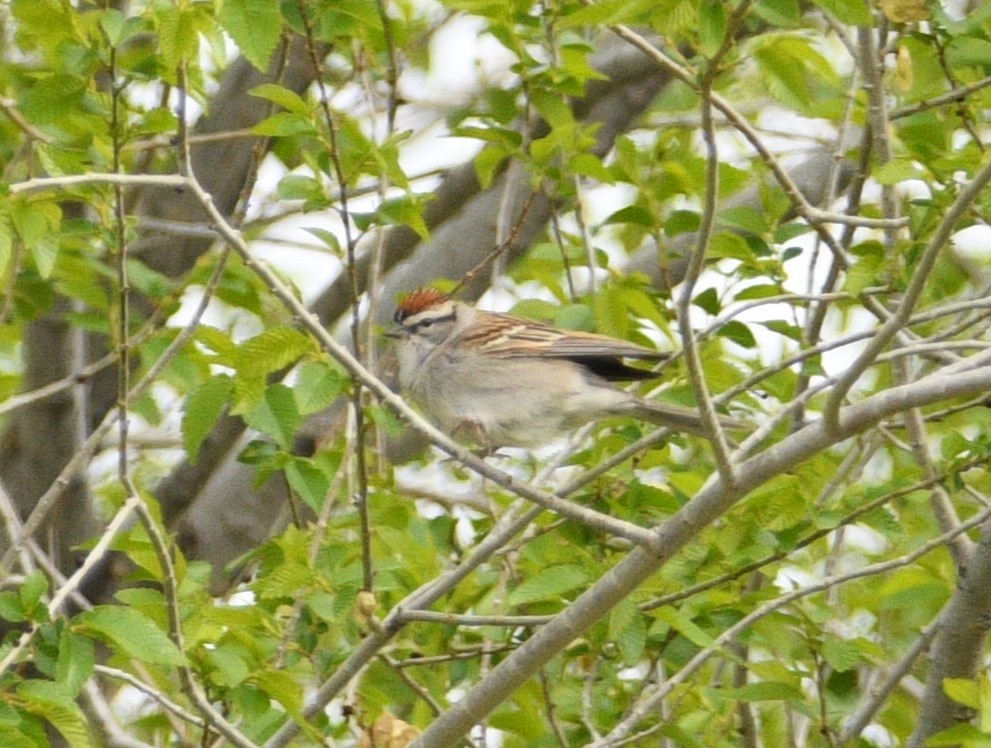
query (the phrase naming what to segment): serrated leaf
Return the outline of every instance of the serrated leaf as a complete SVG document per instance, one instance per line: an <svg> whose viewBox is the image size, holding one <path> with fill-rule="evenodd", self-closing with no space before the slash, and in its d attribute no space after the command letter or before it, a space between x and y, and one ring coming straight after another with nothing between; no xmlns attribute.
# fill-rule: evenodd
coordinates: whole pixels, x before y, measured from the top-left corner
<svg viewBox="0 0 991 748"><path fill-rule="evenodd" d="M294 457L289 460L284 469L286 478L290 486L314 511L318 511L324 504L330 485L330 478L308 458Z"/></svg>
<svg viewBox="0 0 991 748"><path fill-rule="evenodd" d="M703 54L712 55L719 49L726 32L727 24L726 13L723 2L715 2L711 1L703 4L699 11L699 36L700 44Z"/></svg>
<svg viewBox="0 0 991 748"><path fill-rule="evenodd" d="M872 22L868 5L861 0L816 0L816 4L833 15L841 22L853 25L868 25Z"/></svg>
<svg viewBox="0 0 991 748"><path fill-rule="evenodd" d="M191 463L195 463L198 455L198 451L203 441L217 423L225 407L230 401L233 391L233 382L227 375L218 375L202 383L187 396L184 407L181 426L184 448Z"/></svg>
<svg viewBox="0 0 991 748"><path fill-rule="evenodd" d="M195 340L203 345L211 351L223 355L230 356L236 351L237 346L231 338L229 334L209 325L203 324L197 327L195 334Z"/></svg>
<svg viewBox="0 0 991 748"><path fill-rule="evenodd" d="M54 236L45 236L32 243L29 248L31 255L39 274L42 279L49 279L53 273L57 259L59 250L57 238Z"/></svg>
<svg viewBox="0 0 991 748"><path fill-rule="evenodd" d="M171 5L162 8L155 16L158 28L158 43L161 49L166 78L175 81L175 72L184 60L195 60L199 47L199 40L193 11L188 8Z"/></svg>
<svg viewBox="0 0 991 748"><path fill-rule="evenodd" d="M646 642L647 631L646 618L628 598L616 606L610 614L609 620L608 637L618 645L622 659L626 663L636 663L642 656Z"/></svg>
<svg viewBox="0 0 991 748"><path fill-rule="evenodd" d="M906 158L894 158L874 170L873 175L880 185L894 185L907 180L926 178L925 172L914 160Z"/></svg>
<svg viewBox="0 0 991 748"><path fill-rule="evenodd" d="M861 653L856 641L838 639L831 637L824 642L822 649L823 657L836 671L843 672L850 670L861 661Z"/></svg>
<svg viewBox="0 0 991 748"><path fill-rule="evenodd" d="M285 450L291 449L295 434L302 422L302 417L298 409L291 389L280 383L267 387L262 401L256 407L244 416L246 422L253 428L272 437Z"/></svg>
<svg viewBox="0 0 991 748"><path fill-rule="evenodd" d="M101 12L99 23L107 38L107 41L113 46L118 46L124 39L124 31L127 19L121 11L115 8L109 8Z"/></svg>
<svg viewBox="0 0 991 748"><path fill-rule="evenodd" d="M25 577L19 588L19 596L24 609L29 611L36 606L40 602L42 597L48 590L48 582L43 572L36 570Z"/></svg>
<svg viewBox="0 0 991 748"><path fill-rule="evenodd" d="M241 373L249 377L259 377L282 369L294 363L304 354L312 350L313 345L308 336L296 329L288 327L277 327L265 331L259 335L246 341L240 345L234 357L233 366Z"/></svg>
<svg viewBox="0 0 991 748"><path fill-rule="evenodd" d="M271 670L265 670L251 675L249 681L258 687L271 698L283 706L290 717L294 719L301 719L304 702L302 689L297 681L287 671Z"/></svg>
<svg viewBox="0 0 991 748"><path fill-rule="evenodd" d="M92 639L73 633L68 629L64 629L60 635L59 652L54 679L67 690L72 697L76 696L92 673L95 665L95 653Z"/></svg>
<svg viewBox="0 0 991 748"><path fill-rule="evenodd" d="M586 573L581 567L574 565L559 565L544 569L525 581L518 587L510 592L506 599L508 603L515 606L552 598L556 598L585 584L588 578Z"/></svg>
<svg viewBox="0 0 991 748"><path fill-rule="evenodd" d="M303 115L309 115L311 108L297 93L277 84L263 84L247 91L250 95L266 99L278 105L287 111Z"/></svg>
<svg viewBox="0 0 991 748"><path fill-rule="evenodd" d="M754 13L769 23L777 26L788 27L796 26L800 20L801 13L798 0L761 0L754 7Z"/></svg>
<svg viewBox="0 0 991 748"><path fill-rule="evenodd" d="M348 381L346 376L338 369L322 361L310 361L301 365L297 373L295 386L293 390L299 411L304 416L327 408L341 395Z"/></svg>
<svg viewBox="0 0 991 748"><path fill-rule="evenodd" d="M15 229L31 256L39 273L43 279L48 279L53 272L59 251L58 231L61 220L61 209L56 204L43 201L17 201L12 203L10 214Z"/></svg>
<svg viewBox="0 0 991 748"><path fill-rule="evenodd" d="M12 591L2 591L0 594L0 618L12 622L22 622L26 620L24 609L18 594Z"/></svg>
<svg viewBox="0 0 991 748"><path fill-rule="evenodd" d="M848 268L843 286L843 289L852 295L856 296L866 289L879 283L879 276L883 269L884 263L882 259L871 256L864 256Z"/></svg>
<svg viewBox="0 0 991 748"><path fill-rule="evenodd" d="M295 174L290 174L280 180L276 190L277 197L283 200L305 200L310 201L326 199L326 194L320 182L312 177Z"/></svg>
<svg viewBox="0 0 991 748"><path fill-rule="evenodd" d="M93 635L105 641L120 653L146 663L173 666L185 664L186 658L167 635L149 619L136 610L120 606L103 605L79 614L73 622L72 630L79 633Z"/></svg>
<svg viewBox="0 0 991 748"><path fill-rule="evenodd" d="M264 72L282 33L282 21L278 0L224 0L219 13L218 20L237 45L246 59L259 70Z"/></svg>
<svg viewBox="0 0 991 748"><path fill-rule="evenodd" d="M252 127L252 132L259 135L275 137L287 137L295 135L315 134L317 130L310 119L294 112L278 112L264 119Z"/></svg>
<svg viewBox="0 0 991 748"><path fill-rule="evenodd" d="M766 234L769 230L766 219L762 212L749 207L739 206L718 211L717 220L719 225L743 230L758 236Z"/></svg>
<svg viewBox="0 0 991 748"><path fill-rule="evenodd" d="M663 608L651 612L650 616L665 622L695 645L701 647L709 647L714 643L714 639L707 633L682 613L672 608Z"/></svg>
<svg viewBox="0 0 991 748"><path fill-rule="evenodd" d="M723 258L740 260L744 262L750 262L755 259L753 251L748 243L738 234L723 231L713 235L706 250L707 259L718 259Z"/></svg>
<svg viewBox="0 0 991 748"><path fill-rule="evenodd" d="M87 748L91 745L88 734L86 718L67 692L60 684L39 680L29 680L20 684L17 689L17 695L21 701L25 711L45 719L53 726L72 748Z"/></svg>

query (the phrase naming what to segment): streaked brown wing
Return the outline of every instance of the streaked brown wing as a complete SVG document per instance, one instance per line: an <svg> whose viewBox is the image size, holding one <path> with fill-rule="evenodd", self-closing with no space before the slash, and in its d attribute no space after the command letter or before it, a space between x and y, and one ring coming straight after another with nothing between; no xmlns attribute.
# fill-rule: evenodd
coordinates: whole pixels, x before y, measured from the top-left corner
<svg viewBox="0 0 991 748"><path fill-rule="evenodd" d="M492 327L484 337L468 335L462 341L467 344L481 343L487 354L500 358L515 358L536 356L568 359L585 367L595 374L607 380L634 380L654 377L656 373L630 367L623 363L623 358L653 361L662 361L670 356L629 342L598 334L572 331L565 332L542 324L505 315L493 315L492 326L501 328L499 336L492 336Z"/></svg>

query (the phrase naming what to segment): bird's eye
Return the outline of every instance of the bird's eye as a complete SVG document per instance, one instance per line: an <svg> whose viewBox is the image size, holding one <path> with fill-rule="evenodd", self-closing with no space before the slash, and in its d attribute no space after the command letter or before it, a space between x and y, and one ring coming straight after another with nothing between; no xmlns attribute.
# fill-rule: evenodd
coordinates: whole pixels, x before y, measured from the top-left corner
<svg viewBox="0 0 991 748"><path fill-rule="evenodd" d="M434 324L435 320L430 318L422 320L419 324L419 326L424 328L429 327Z"/></svg>

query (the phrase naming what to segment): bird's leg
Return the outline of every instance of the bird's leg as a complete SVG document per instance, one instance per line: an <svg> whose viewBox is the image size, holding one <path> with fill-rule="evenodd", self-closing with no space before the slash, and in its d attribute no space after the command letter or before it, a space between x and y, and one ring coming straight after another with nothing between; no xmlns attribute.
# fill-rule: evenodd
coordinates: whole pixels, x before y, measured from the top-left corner
<svg viewBox="0 0 991 748"><path fill-rule="evenodd" d="M482 424L478 421L473 419L464 419L455 424L451 431L452 438L460 442L471 445L476 445L476 448L472 449L473 453L480 457L485 457L493 455L495 451Z"/></svg>

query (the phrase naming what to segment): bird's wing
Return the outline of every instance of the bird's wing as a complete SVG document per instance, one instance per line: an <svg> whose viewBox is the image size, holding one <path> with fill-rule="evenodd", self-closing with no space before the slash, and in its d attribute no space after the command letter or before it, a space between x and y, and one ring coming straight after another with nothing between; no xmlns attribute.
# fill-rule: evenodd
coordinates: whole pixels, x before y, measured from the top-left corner
<svg viewBox="0 0 991 748"><path fill-rule="evenodd" d="M462 334L462 345L478 345L488 355L498 358L519 358L536 356L567 359L586 367L599 376L611 380L640 379L650 377L651 372L626 366L621 360L625 358L653 361L662 361L670 355L626 341L593 333L560 330L543 324L506 315L487 315L483 325L477 328L474 334L468 330Z"/></svg>

